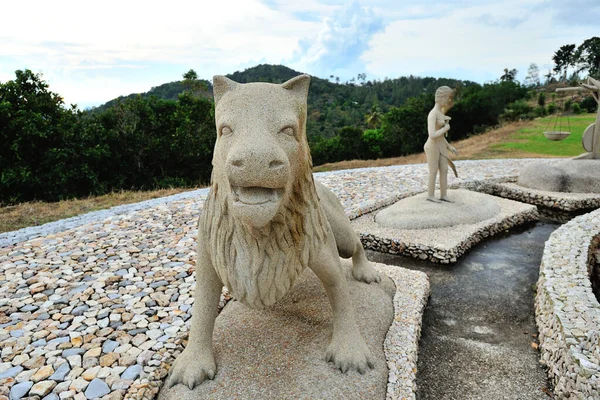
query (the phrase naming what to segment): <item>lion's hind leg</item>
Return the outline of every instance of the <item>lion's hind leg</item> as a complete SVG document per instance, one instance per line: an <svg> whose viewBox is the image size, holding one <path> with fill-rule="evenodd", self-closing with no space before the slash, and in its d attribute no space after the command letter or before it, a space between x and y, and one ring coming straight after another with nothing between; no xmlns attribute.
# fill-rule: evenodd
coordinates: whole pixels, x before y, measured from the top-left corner
<svg viewBox="0 0 600 400"><path fill-rule="evenodd" d="M365 252L358 236L351 227L350 222L344 211L343 207L335 195L327 188L323 185L317 182L316 186L320 201L322 207L333 232L338 252L341 258L352 258L353 264L353 277L357 280L369 283L380 281L380 277L366 257Z"/></svg>

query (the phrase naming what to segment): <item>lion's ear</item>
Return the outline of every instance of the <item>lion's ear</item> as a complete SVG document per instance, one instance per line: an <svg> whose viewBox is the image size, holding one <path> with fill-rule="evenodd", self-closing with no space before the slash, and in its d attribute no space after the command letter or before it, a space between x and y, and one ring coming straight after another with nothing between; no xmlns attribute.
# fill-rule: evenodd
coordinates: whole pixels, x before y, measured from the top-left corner
<svg viewBox="0 0 600 400"><path fill-rule="evenodd" d="M213 93L215 104L216 105L220 100L225 93L236 88L240 84L224 76L218 75L213 76Z"/></svg>
<svg viewBox="0 0 600 400"><path fill-rule="evenodd" d="M306 74L302 74L291 79L280 85L285 89L289 90L295 94L302 102L306 101L308 94L309 86L311 77Z"/></svg>

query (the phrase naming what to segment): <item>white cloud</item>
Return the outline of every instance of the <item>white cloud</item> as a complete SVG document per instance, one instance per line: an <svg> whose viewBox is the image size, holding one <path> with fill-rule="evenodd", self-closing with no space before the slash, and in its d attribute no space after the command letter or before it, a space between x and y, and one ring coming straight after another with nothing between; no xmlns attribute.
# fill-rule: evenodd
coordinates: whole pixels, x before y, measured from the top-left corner
<svg viewBox="0 0 600 400"><path fill-rule="evenodd" d="M325 78L334 75L347 79L361 72L367 72L369 79L413 74L454 77L482 81L498 78L504 68L518 68L522 79L530 62L537 62L544 74L554 51L564 44L580 42L597 34L597 22L600 18L600 3L596 0L506 0L501 3L477 0L401 0L305 0L300 2L284 0L223 0L213 1L179 0L170 1L106 0L100 4L70 0L29 0L25 6L23 2L4 2L0 7L4 17L0 28L0 82L14 78L14 70L26 68L43 73L54 91L60 93L68 103L98 104L120 95L149 90L153 86L180 79L183 72L193 67L203 79L216 74L225 74L261 63L286 64L293 68Z"/></svg>
<svg viewBox="0 0 600 400"><path fill-rule="evenodd" d="M107 101L106 91L100 90L107 82L104 75L107 69L133 67L155 68L169 64L182 66L182 70L168 79L163 72L156 71L156 76L168 80L177 80L186 69L193 68L207 78L218 73L223 74L255 62L280 62L291 57L297 49L299 39L309 34L312 23L295 20L284 12L273 10L256 0L237 1L225 0L207 2L191 1L122 1L108 0L101 3L70 1L29 1L26 10L22 3L8 2L1 6L3 14L14 17L4 19L0 29L0 71L4 74L23 68L42 71L49 81L54 82L52 89L56 91L64 80L78 81L80 86L88 87L97 94L97 101ZM67 101L80 103L81 99L73 90L77 85L63 84L72 91L63 93ZM146 82L145 90L164 81ZM132 86L124 81L117 89L125 90ZM24 13L28 14L26 19L18 17ZM76 71L86 72L75 76ZM101 86L96 81L104 82Z"/></svg>
<svg viewBox="0 0 600 400"><path fill-rule="evenodd" d="M317 36L303 39L297 57L292 63L311 72L321 76L327 76L331 74L340 75L346 79L365 69L360 57L368 48L371 37L384 28L382 18L374 13L372 9L360 5L356 0L335 11L334 16L323 19L322 27Z"/></svg>
<svg viewBox="0 0 600 400"><path fill-rule="evenodd" d="M371 42L371 48L362 56L371 75L396 77L409 74L452 77L480 81L485 81L499 78L504 68L516 68L520 71L518 78L524 78L528 64L535 62L541 66L550 62L553 52L561 45L573 40L579 42L592 35L590 31L576 26L568 31L562 30L558 32L552 29L554 9L538 10L539 1L511 1L456 9L443 16L416 20L398 20L389 24L384 32L375 35Z"/></svg>

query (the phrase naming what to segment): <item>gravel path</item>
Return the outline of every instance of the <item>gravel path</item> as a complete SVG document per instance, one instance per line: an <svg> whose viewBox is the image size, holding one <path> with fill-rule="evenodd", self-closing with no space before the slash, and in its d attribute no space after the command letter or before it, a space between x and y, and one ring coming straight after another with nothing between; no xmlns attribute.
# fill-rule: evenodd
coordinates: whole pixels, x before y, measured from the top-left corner
<svg viewBox="0 0 600 400"><path fill-rule="evenodd" d="M119 207L45 225L0 235L0 399L36 396L45 400L73 398L77 400L90 399L151 398L155 393L188 327L194 285L193 268L195 257L196 222L207 192L203 189L137 204ZM425 187L426 169L424 164L318 173L316 178L331 188L340 198L349 216L354 218L384 204L389 204L409 192L423 191ZM450 184L486 179L505 180L515 176L527 160L458 161L459 179L451 177Z"/></svg>

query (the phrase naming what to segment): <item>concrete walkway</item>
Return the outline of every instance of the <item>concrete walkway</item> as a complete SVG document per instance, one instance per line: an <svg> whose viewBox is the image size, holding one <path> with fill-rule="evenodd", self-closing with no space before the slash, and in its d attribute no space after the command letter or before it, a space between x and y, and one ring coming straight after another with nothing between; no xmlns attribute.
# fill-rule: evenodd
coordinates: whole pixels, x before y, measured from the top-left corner
<svg viewBox="0 0 600 400"><path fill-rule="evenodd" d="M546 373L539 363L539 352L532 347L532 342L537 342L534 315L534 290L545 240L560 225L550 222L541 222L483 242L452 266L442 266L370 251L368 256L371 260L426 272L430 276L431 296L425 312L419 351L417 379L417 398L422 400L510 399L550 399Z"/></svg>

